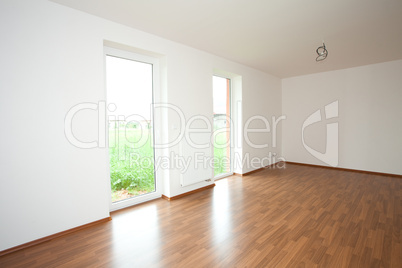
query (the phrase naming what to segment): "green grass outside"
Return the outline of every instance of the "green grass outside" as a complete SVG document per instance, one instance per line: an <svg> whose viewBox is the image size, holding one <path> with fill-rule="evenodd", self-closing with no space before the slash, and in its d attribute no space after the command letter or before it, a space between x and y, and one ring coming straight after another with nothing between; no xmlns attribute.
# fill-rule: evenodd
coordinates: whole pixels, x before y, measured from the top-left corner
<svg viewBox="0 0 402 268"><path fill-rule="evenodd" d="M116 191L127 190L129 194L135 196L154 191L155 189L154 172L154 160L153 151L151 144L150 132L137 129L124 128L116 129L111 128L109 131L109 145L110 171L112 194L112 201L116 201L119 199L116 195ZM135 148L139 145L134 141L139 141L142 132L148 138L146 143L139 148ZM147 161L144 160L145 157Z"/></svg>
<svg viewBox="0 0 402 268"><path fill-rule="evenodd" d="M228 147L221 148L217 148L217 146L214 146L214 176L217 176L221 174L227 173L231 170L229 169L230 165L228 162L227 152L231 149ZM218 133L215 140L213 145L220 144L225 144L226 140L226 133Z"/></svg>

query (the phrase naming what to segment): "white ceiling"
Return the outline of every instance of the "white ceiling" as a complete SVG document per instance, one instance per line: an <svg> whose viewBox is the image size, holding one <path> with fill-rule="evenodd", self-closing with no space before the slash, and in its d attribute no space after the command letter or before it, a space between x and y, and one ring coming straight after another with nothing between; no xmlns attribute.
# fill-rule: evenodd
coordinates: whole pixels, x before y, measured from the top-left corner
<svg viewBox="0 0 402 268"><path fill-rule="evenodd" d="M52 0L55 2L178 42L272 74L282 78L364 65L394 60L402 59L402 0L247 0L75 0ZM315 49L322 44L324 39L329 53L326 60L319 63L315 62L316 53Z"/></svg>

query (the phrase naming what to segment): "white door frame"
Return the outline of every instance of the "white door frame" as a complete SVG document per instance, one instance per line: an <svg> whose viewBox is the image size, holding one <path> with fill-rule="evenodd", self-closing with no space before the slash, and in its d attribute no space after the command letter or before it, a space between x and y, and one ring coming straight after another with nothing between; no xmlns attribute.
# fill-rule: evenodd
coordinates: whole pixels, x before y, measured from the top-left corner
<svg viewBox="0 0 402 268"><path fill-rule="evenodd" d="M153 87L152 92L152 105L161 101L161 90L159 74L160 74L159 67L159 59L152 57L104 46L105 75L105 80L106 82L106 56L112 56L135 61L151 64L153 69L152 70ZM107 137L107 146L106 150L108 162L107 165L107 169L109 181L109 205L110 211L116 210L131 206L161 197L162 189L162 180L160 179L162 174L154 166L155 188L155 192L144 194L139 196L119 201L112 203L111 196L112 191L110 181L109 143ZM156 141L159 145L163 138L158 134L163 132L159 131L155 131L161 128L161 114L154 114L154 108L152 108L151 115L153 128L152 138L153 136L152 146L154 147ZM154 161L160 157L160 150L156 150L153 147L154 155ZM106 84L105 82L106 97L107 100L107 91ZM108 112L106 108L106 118L108 118Z"/></svg>
<svg viewBox="0 0 402 268"><path fill-rule="evenodd" d="M229 151L230 159L230 168L229 172L220 174L216 176L214 176L214 181L233 175L233 169L234 159L233 161L234 156L232 147L234 142L233 135L233 125L234 121L232 117L232 78L227 76L216 74L212 75L218 77L230 80L229 85L229 97L228 95L229 101L229 105L230 117L231 121L229 129L230 133L230 144L229 148L230 152ZM213 173L214 175L214 170Z"/></svg>

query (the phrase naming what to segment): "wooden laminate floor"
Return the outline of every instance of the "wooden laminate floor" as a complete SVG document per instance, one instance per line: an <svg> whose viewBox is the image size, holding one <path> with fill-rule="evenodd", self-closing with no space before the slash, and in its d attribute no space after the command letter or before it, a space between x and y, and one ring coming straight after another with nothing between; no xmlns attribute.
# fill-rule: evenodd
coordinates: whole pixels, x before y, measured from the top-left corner
<svg viewBox="0 0 402 268"><path fill-rule="evenodd" d="M0 257L0 267L278 267L402 267L401 225L402 207L402 179L391 177L287 164L286 169L269 169L244 177L234 176L218 181L215 188L169 202L161 199L112 213L112 221L70 234L39 245Z"/></svg>

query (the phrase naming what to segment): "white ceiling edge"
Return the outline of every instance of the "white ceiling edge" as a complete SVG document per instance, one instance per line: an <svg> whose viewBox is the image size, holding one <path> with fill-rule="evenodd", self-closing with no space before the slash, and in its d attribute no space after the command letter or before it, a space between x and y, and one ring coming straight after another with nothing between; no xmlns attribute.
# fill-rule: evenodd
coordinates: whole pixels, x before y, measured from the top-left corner
<svg viewBox="0 0 402 268"><path fill-rule="evenodd" d="M250 1L242 0L206 0L200 1L172 0L168 1L160 0L51 0L54 2L179 43L207 52L262 71L280 78L284 78L361 66L402 59L402 0L347 0L329 1L307 0L303 1L293 0ZM324 40L329 53L327 59L321 62L316 62L316 49Z"/></svg>

